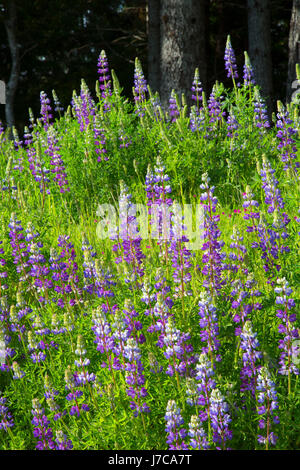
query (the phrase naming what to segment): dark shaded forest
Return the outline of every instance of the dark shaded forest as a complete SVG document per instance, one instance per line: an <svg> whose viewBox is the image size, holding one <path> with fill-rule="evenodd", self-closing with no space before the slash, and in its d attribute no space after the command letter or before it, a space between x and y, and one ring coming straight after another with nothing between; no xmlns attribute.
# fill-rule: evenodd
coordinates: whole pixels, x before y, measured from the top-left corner
<svg viewBox="0 0 300 470"><path fill-rule="evenodd" d="M247 0L213 0L187 1L171 0L167 2L162 0L87 0L54 0L50 2L45 0L8 0L0 2L0 80L5 81L7 90L6 108L11 105L10 115L5 114L5 106L0 104L0 118L2 122L22 129L28 123L28 108L32 109L35 116L40 112L40 91L45 91L49 97L54 89L64 108L70 104L73 90L78 90L83 77L93 93L97 76L97 60L102 49L106 51L110 68L114 69L126 95L132 100L132 92L135 57L139 57L145 74L153 90L163 94L178 86L174 76L167 76L171 69L165 60L169 60L175 71L177 63L172 56L159 53L164 37L168 36L168 47L173 51L172 39L177 35L178 52L186 58L180 65L185 72L185 83L180 91L188 89L188 81L192 82L195 66L199 67L200 74L205 90L210 91L216 80L228 83L224 64L224 53L227 35L231 35L231 42L236 54L238 67L242 68L244 61L244 51L249 51L251 59L259 58L259 51L270 52L267 65L262 66L262 83L258 83L262 88L271 108L278 99L285 101L290 97L295 64L299 55L299 20L291 17L300 11L299 0L264 0L260 2ZM259 36L259 28L266 34L263 38Z"/></svg>

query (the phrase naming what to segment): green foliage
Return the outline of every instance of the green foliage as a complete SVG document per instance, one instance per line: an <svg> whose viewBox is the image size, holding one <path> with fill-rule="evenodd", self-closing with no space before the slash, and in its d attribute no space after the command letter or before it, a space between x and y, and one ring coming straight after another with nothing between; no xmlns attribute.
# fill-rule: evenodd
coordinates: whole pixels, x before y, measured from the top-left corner
<svg viewBox="0 0 300 470"><path fill-rule="evenodd" d="M13 379L10 367L0 371L0 387L15 423L8 433L0 429L0 449L35 449L36 441L33 432L31 407L33 399L39 399L51 424L53 432L61 430L71 439L75 449L167 449L164 414L169 399L174 399L181 409L187 429L190 417L197 411L186 402L187 377L165 374L168 363L163 350L157 346L158 332L149 333L154 318L146 313L137 281L125 282L126 262L116 263L113 239L98 239L96 229L101 217L97 215L98 204L109 203L118 207L121 180L125 181L135 203L146 203L145 181L148 166L154 168L159 154L166 167L172 189L172 199L195 206L199 203L201 177L207 171L216 190L218 225L225 243L223 253L229 254L233 225L243 234L246 249L245 266L254 276L261 294L262 309L252 310L251 320L263 354L261 365L268 365L278 391L280 424L276 426L277 449L298 449L299 394L298 377L292 375L289 387L288 378L277 373L280 352L277 346L281 336L278 330L279 320L276 316L275 294L259 251L252 248L256 234L247 232L242 195L249 184L261 206L261 211L271 225L272 217L268 212L258 170L264 156L272 163L290 220L288 227L290 252L279 254L280 274L290 281L297 301L299 281L299 242L297 221L299 205L297 182L291 174L283 170L275 125L263 132L255 124L253 87L240 86L232 90L217 82L215 89L223 114L218 121L211 122L208 105L209 99L204 99L199 130L192 131L189 110L180 102L180 115L175 122L149 99L142 103L143 116L139 116L136 107L123 96L115 78L112 96L103 101L97 87L95 111L82 131L74 107L51 123L58 136L58 152L65 166L70 191L62 193L50 170L49 194L33 176L28 151L34 149L46 169L55 169L47 152L49 145L49 134L38 119L32 131L33 143L16 149L4 134L0 136L0 176L2 180L0 240L6 262L0 269L7 271L7 290L2 289L1 302L5 297L10 307L16 305L21 291L27 306L33 311L20 320L27 334L12 326L11 312L6 314L1 303L1 327L12 338L8 345L14 352L5 364L16 361L25 375L22 379ZM213 298L218 313L221 362L216 363L216 381L229 406L233 436L229 447L242 450L264 448L257 443L259 417L255 411L256 402L251 395L240 391L242 354L230 299L234 282L247 275L228 270L226 284L221 293ZM126 299L131 299L146 340L140 346L150 412L134 417L129 402L124 371L104 367L105 354L97 350L92 329L95 311L104 307L108 320L112 325L118 310L123 311ZM56 301L41 302L39 296L48 290L32 288L32 281L21 280L13 255L8 226L12 213L16 213L24 228L30 221L39 233L40 248L49 266L49 249L58 248L58 236L69 235L78 269L78 289L71 283L62 308L57 304L57 293L49 290L48 295ZM191 259L191 297L176 297L172 263L157 241L150 238L142 241L145 275L153 289L158 268L164 267L167 285L174 302L172 309L177 328L190 335L190 341L197 357L201 352L198 304L204 281L202 250L195 250ZM71 403L66 400L65 373L69 366L75 373L76 347L79 334L84 338L89 363L87 372L95 374L95 382L80 388L84 392L78 399L79 405L86 402L91 410L77 417L70 415ZM111 298L88 292L84 271L89 258L81 249L84 234L105 271L111 271L115 283L111 288L114 294ZM34 363L30 357L27 331L37 334L34 315L51 331L54 313L62 326L66 312L70 314L74 329L60 334L44 333L40 337L47 346L44 361ZM50 376L60 411L67 412L58 420L44 396L45 375ZM230 111L236 117L237 127L232 137L228 136L227 118ZM100 145L94 133L96 118L106 143ZM98 162L99 148L107 149ZM293 125L299 130L299 121L296 116ZM76 301L74 305L69 302L75 295Z"/></svg>

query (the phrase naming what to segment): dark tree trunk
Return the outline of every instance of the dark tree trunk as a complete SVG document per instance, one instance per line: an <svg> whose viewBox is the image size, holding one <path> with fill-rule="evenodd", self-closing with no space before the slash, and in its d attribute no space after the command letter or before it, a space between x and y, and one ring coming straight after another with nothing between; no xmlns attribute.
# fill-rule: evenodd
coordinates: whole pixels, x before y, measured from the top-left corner
<svg viewBox="0 0 300 470"><path fill-rule="evenodd" d="M15 0L9 0L7 7L7 11L4 19L4 23L6 30L11 56L12 61L11 66L11 70L9 80L7 84L6 91L6 103L5 107L6 123L8 127L12 127L15 121L14 118L14 99L18 83L20 66L19 50L17 42L16 33L17 26L16 24L17 18L16 5Z"/></svg>
<svg viewBox="0 0 300 470"><path fill-rule="evenodd" d="M147 24L148 44L148 80L150 87L153 92L159 91L160 79L160 0L148 0L148 20Z"/></svg>
<svg viewBox="0 0 300 470"><path fill-rule="evenodd" d="M254 70L255 80L260 87L262 96L265 97L269 112L269 114L272 110L272 95L273 91L272 72L271 45L270 14L270 0L247 0L248 12L248 47L250 59Z"/></svg>
<svg viewBox="0 0 300 470"><path fill-rule="evenodd" d="M289 50L288 73L287 79L286 98L287 102L289 102L292 94L295 90L295 89L300 87L293 83L296 79L296 63L300 64L300 0L294 0L293 3L291 18L289 36Z"/></svg>
<svg viewBox="0 0 300 470"><path fill-rule="evenodd" d="M163 107L166 108L173 88L180 97L183 92L189 102L191 93L191 89L195 68L199 68L200 79L205 86L206 82L205 23L205 4L204 0L161 0L160 22L161 26L160 33L161 46L160 63L160 96Z"/></svg>

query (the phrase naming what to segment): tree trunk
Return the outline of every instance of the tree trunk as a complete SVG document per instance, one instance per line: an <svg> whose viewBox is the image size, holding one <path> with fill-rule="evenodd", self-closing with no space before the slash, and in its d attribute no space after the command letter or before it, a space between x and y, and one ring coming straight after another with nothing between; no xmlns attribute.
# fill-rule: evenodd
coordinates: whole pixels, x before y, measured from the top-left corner
<svg viewBox="0 0 300 470"><path fill-rule="evenodd" d="M18 83L19 76L20 64L19 51L16 36L16 30L17 26L16 23L17 19L16 6L15 0L10 0L8 3L6 15L4 21L5 26L11 55L12 62L10 76L6 89L6 103L5 107L6 123L8 127L12 127L15 123L14 116L14 99Z"/></svg>
<svg viewBox="0 0 300 470"><path fill-rule="evenodd" d="M292 10L290 25L289 38L289 52L288 71L286 93L286 99L289 103L292 94L296 88L300 88L294 81L296 80L296 71L295 67L298 62L300 65L300 0L294 0Z"/></svg>
<svg viewBox="0 0 300 470"><path fill-rule="evenodd" d="M262 96L265 98L269 113L272 111L272 95L273 91L272 72L271 45L270 18L270 4L269 0L247 0L248 12L248 42L249 56L254 70L255 80L260 87Z"/></svg>
<svg viewBox="0 0 300 470"><path fill-rule="evenodd" d="M160 79L160 0L148 0L148 19L147 23L148 47L148 82L152 91L154 92L159 91Z"/></svg>
<svg viewBox="0 0 300 470"><path fill-rule="evenodd" d="M205 30L205 4L204 0L161 0L160 22L161 28L160 32L161 38L160 71L160 95L163 108L167 108L172 89L180 96L184 93L188 102L191 95L191 89L195 68L198 67L201 81L205 86L206 82L206 63Z"/></svg>

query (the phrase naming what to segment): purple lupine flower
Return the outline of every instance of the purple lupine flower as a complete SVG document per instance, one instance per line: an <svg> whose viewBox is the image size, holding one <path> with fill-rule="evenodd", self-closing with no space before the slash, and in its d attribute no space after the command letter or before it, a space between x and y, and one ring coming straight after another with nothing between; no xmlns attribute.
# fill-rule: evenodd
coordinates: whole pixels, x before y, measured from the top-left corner
<svg viewBox="0 0 300 470"><path fill-rule="evenodd" d="M162 161L158 155L154 169L154 174L151 181L152 191L152 200L154 201L151 205L149 213L151 217L150 223L151 227L151 237L158 240L157 244L160 246L160 255L165 258L165 263L168 264L168 246L171 235L171 217L170 208L173 203L172 198L168 196L172 191L171 185L167 182L171 179L165 171L166 168Z"/></svg>
<svg viewBox="0 0 300 470"><path fill-rule="evenodd" d="M233 227L232 234L229 238L232 240L229 246L230 250L227 257L228 259L227 269L232 273L237 274L240 270L244 274L248 274L247 266L246 268L245 263L245 256L247 252L246 246L242 243L244 239L235 224Z"/></svg>
<svg viewBox="0 0 300 470"><path fill-rule="evenodd" d="M40 317L39 314L33 314L31 318L31 320L32 326L36 335L43 337L49 334L50 332L50 330L45 324Z"/></svg>
<svg viewBox="0 0 300 470"><path fill-rule="evenodd" d="M51 329L47 326L45 324L40 317L38 313L31 316L31 327L32 329L28 332L28 336L29 350L34 351L31 355L33 362L39 362L45 360L46 356L45 351L52 347L56 349L58 348L58 344L51 340L48 344L46 337L51 333ZM37 340L36 336L40 337ZM37 351L41 351L38 354ZM29 335L31 334L35 337Z"/></svg>
<svg viewBox="0 0 300 470"><path fill-rule="evenodd" d="M300 164L297 160L297 153L296 138L298 131L294 126L293 122L288 112L281 103L278 103L278 109L276 126L278 130L276 137L279 139L279 143L277 147L281 154L281 159L284 164L283 168L285 171L289 169L296 178L299 179L298 171Z"/></svg>
<svg viewBox="0 0 300 470"><path fill-rule="evenodd" d="M12 365L13 377L14 380L18 380L23 378L25 376L25 372L21 370L21 369L19 365L16 361L13 361Z"/></svg>
<svg viewBox="0 0 300 470"><path fill-rule="evenodd" d="M7 398L3 396L2 397L0 392L0 394L0 430L8 431L8 428L12 428L14 425L14 420L12 415L7 405L6 406Z"/></svg>
<svg viewBox="0 0 300 470"><path fill-rule="evenodd" d="M277 373L289 376L289 393L290 391L290 378L291 374L299 375L299 369L295 364L295 359L299 356L300 352L298 347L295 343L295 340L299 338L299 334L298 330L294 325L297 319L296 313L291 313L290 310L295 307L295 302L291 295L293 292L285 278L277 279L278 286L274 288L276 295L276 304L282 306L282 308L278 309L276 316L282 321L278 327L279 333L284 334L284 338L279 341L279 349L281 349L280 362L279 360L280 367Z"/></svg>
<svg viewBox="0 0 300 470"><path fill-rule="evenodd" d="M146 100L147 88L147 83L144 76L141 64L138 58L135 59L134 82L134 86L133 91L136 108L136 113L141 117L145 116L145 112L143 108Z"/></svg>
<svg viewBox="0 0 300 470"><path fill-rule="evenodd" d="M119 147L120 149L124 148L128 148L132 143L132 141L125 131L122 125L120 125L120 127L118 131L119 135L119 137L118 137L120 142Z"/></svg>
<svg viewBox="0 0 300 470"><path fill-rule="evenodd" d="M262 354L259 350L260 345L257 339L257 333L252 331L252 326L251 321L247 320L244 325L243 329L240 335L241 340L240 347L243 352L242 358L243 364L240 376L242 381L241 388L241 392L250 391L255 398L255 394L257 382L257 376L259 368L257 361L262 358Z"/></svg>
<svg viewBox="0 0 300 470"><path fill-rule="evenodd" d="M15 126L12 127L13 140L14 144L14 148L16 152L21 149L23 145L23 141L21 140L20 139L19 134Z"/></svg>
<svg viewBox="0 0 300 470"><path fill-rule="evenodd" d="M24 241L25 237L23 232L23 228L15 213L12 213L8 226L10 229L9 233L11 248L12 246L12 253L16 267L17 272L19 275L19 282L29 282L31 285L29 270L30 265L28 261L28 251L26 242Z"/></svg>
<svg viewBox="0 0 300 470"><path fill-rule="evenodd" d="M82 262L84 281L84 285L83 289L88 293L91 295L94 294L95 290L95 276L96 278L95 269L95 258L96 254L95 252L91 252L88 247L84 246L84 244L82 244L83 256L83 264Z"/></svg>
<svg viewBox="0 0 300 470"><path fill-rule="evenodd" d="M41 405L38 399L32 399L32 412L33 416L32 423L34 427L33 432L34 437L38 439L38 441L36 445L36 449L41 450L50 450L55 448L55 444L53 440L53 433L50 427L50 422L44 413L44 410Z"/></svg>
<svg viewBox="0 0 300 470"><path fill-rule="evenodd" d="M230 110L227 120L227 137L228 137L232 139L238 136L238 134L237 130L239 127L238 121L237 120L232 110Z"/></svg>
<svg viewBox="0 0 300 470"><path fill-rule="evenodd" d="M96 377L94 373L89 373L87 369L88 365L90 364L90 360L86 357L85 357L87 353L84 339L82 335L78 335L77 340L77 346L75 350L75 354L79 359L75 359L74 363L78 369L74 374L74 380L76 386L84 386L95 381Z"/></svg>
<svg viewBox="0 0 300 470"><path fill-rule="evenodd" d="M147 168L147 171L145 179L145 187L147 202L148 210L148 214L151 215L151 206L154 204L155 200L155 196L156 194L154 188L155 181L154 180L154 174L152 170L150 163Z"/></svg>
<svg viewBox="0 0 300 470"><path fill-rule="evenodd" d="M246 321L250 319L250 315L252 311L261 310L262 304L257 301L256 297L259 297L263 294L256 288L257 282L252 273L248 273L246 279L242 281L239 279L235 280L232 284L233 289L230 294L231 298L231 307L233 310L233 321L238 324L237 328L235 330L235 335L238 336L240 335Z"/></svg>
<svg viewBox="0 0 300 470"><path fill-rule="evenodd" d="M52 272L52 280L54 281L53 288L55 292L59 295L58 299L53 299L53 302L56 302L59 307L63 309L67 300L70 306L73 306L80 301L81 291L78 286L79 280L78 273L77 275L78 267L76 260L76 253L74 249L73 244L69 242L69 236L58 236L58 245L61 249L59 254L53 247L50 251L50 269ZM71 295L74 294L75 298Z"/></svg>
<svg viewBox="0 0 300 470"><path fill-rule="evenodd" d="M80 418L81 412L89 412L89 406L84 403L79 404L78 399L83 396L83 391L79 389L76 383L75 374L71 370L70 365L65 371L65 389L69 392L65 399L69 402L75 401L75 405L72 405L69 411L70 416L76 416Z"/></svg>
<svg viewBox="0 0 300 470"><path fill-rule="evenodd" d="M195 106L192 106L190 112L190 128L192 132L200 132L204 130L205 118L205 114L202 108L198 112Z"/></svg>
<svg viewBox="0 0 300 470"><path fill-rule="evenodd" d="M261 258L263 261L263 269L267 274L269 283L274 287L274 280L271 279L276 277L277 273L281 270L281 266L278 261L279 253L289 252L289 247L282 245L280 241L281 237L284 239L288 237L288 235L284 228L286 224L291 220L287 219L283 225L279 220L277 209L274 213L274 220L272 225L268 224L262 216L259 223L257 226L257 234L260 242L254 242L251 247L258 248L261 252ZM282 227L284 230L280 234Z"/></svg>
<svg viewBox="0 0 300 470"><path fill-rule="evenodd" d="M26 234L25 239L27 243L28 259L28 263L30 267L29 275L33 278L34 282L34 286L37 290L39 294L39 301L42 303L49 303L48 294L48 289L51 289L53 286L53 282L47 278L50 271L46 263L46 260L44 256L41 252L43 244L39 239L39 233L35 231L34 227L32 223L28 223L26 230Z"/></svg>
<svg viewBox="0 0 300 470"><path fill-rule="evenodd" d="M200 105L203 99L202 94L203 90L201 80L200 82L199 70L197 67L195 70L194 77L191 89L192 93L191 99L195 104L195 108L198 112L200 109Z"/></svg>
<svg viewBox="0 0 300 470"><path fill-rule="evenodd" d="M152 333L154 332L158 332L159 336L157 344L158 347L163 348L164 346L164 337L166 329L167 322L169 317L173 315L171 311L172 304L171 306L169 302L168 303L168 299L162 292L158 292L156 296L156 302L154 306L151 310L152 317L154 322L148 329L147 331Z"/></svg>
<svg viewBox="0 0 300 470"><path fill-rule="evenodd" d="M57 421L62 418L63 414L62 412L59 412L60 407L59 406L56 402L54 398L48 397L50 398L46 398L46 401L50 411L53 413L54 413L53 420L56 421Z"/></svg>
<svg viewBox="0 0 300 470"><path fill-rule="evenodd" d="M173 298L170 294L171 288L168 284L166 277L166 271L164 267L160 267L156 269L154 280L155 297L156 303L151 311L151 314L156 317L158 322L166 320L168 316L172 315L171 310L174 304ZM160 327L157 325L158 330L164 330L165 326Z"/></svg>
<svg viewBox="0 0 300 470"><path fill-rule="evenodd" d="M123 261L126 263L126 268L130 270L129 275L125 277L125 282L133 282L138 288L138 280L144 275L143 260L145 256L142 251L141 246L141 238L139 234L138 226L135 214L135 207L131 201L132 196L124 182L121 182L121 191L119 201L119 215L120 219L119 242L118 244L114 246L114 251L121 251L120 256L116 259L116 263Z"/></svg>
<svg viewBox="0 0 300 470"><path fill-rule="evenodd" d="M52 90L52 94L54 103L54 111L59 113L60 116L64 109L61 104L55 91L56 90Z"/></svg>
<svg viewBox="0 0 300 470"><path fill-rule="evenodd" d="M170 179L169 175L165 173L166 168L161 159L158 155L154 169L154 183L153 187L155 196L155 203L160 204L166 203L169 207L173 203L171 198L166 196L172 192L171 186L167 183Z"/></svg>
<svg viewBox="0 0 300 470"><path fill-rule="evenodd" d="M68 332L69 332L73 331L75 327L74 322L74 318L72 318L72 316L70 312L66 311L64 312L63 321L64 329Z"/></svg>
<svg viewBox="0 0 300 470"><path fill-rule="evenodd" d="M97 155L97 162L101 162L103 160L107 161L110 159L107 155L106 140L105 131L101 121L101 118L97 113L94 117L94 137L95 151Z"/></svg>
<svg viewBox="0 0 300 470"><path fill-rule="evenodd" d="M32 134L27 126L25 126L24 131L24 145L27 147L31 147L29 146L33 143L33 139ZM26 148L26 152L28 149L29 148Z"/></svg>
<svg viewBox="0 0 300 470"><path fill-rule="evenodd" d="M277 209L283 209L285 204L281 195L281 191L278 187L279 182L274 175L275 171L272 167L270 163L267 159L265 155L263 157L262 169L261 167L260 175L262 180L262 187L265 193L265 202L268 206L267 213L273 213L277 207Z"/></svg>
<svg viewBox="0 0 300 470"><path fill-rule="evenodd" d="M145 387L145 378L143 374L144 368L141 361L141 353L135 338L129 337L124 347L125 369L125 381L128 386L126 392L130 398L131 396L130 407L135 417L136 417L141 413L146 413L150 412L149 406L143 400L148 394L147 390Z"/></svg>
<svg viewBox="0 0 300 470"><path fill-rule="evenodd" d="M191 438L189 444L192 448L193 449L202 450L206 450L210 448L209 443L207 437L207 435L202 426L200 418L196 415L192 415L190 420L188 436Z"/></svg>
<svg viewBox="0 0 300 470"><path fill-rule="evenodd" d="M109 269L105 270L104 266L102 261L96 258L97 254L93 247L89 243L85 235L83 237L82 248L84 260L82 265L83 269L84 283L84 289L87 293L91 295L96 294L100 298L105 298L107 303L108 297L114 297L114 293L111 288L111 286L115 285L114 277L113 276ZM107 304L107 305L109 309L109 305Z"/></svg>
<svg viewBox="0 0 300 470"><path fill-rule="evenodd" d="M187 395L186 402L189 406L197 408L200 403L201 405L200 395L198 390L198 386L196 380L194 376L190 377L186 377L186 394ZM198 356L197 361L199 358Z"/></svg>
<svg viewBox="0 0 300 470"><path fill-rule="evenodd" d="M268 118L267 109L263 99L262 98L257 87L255 87L254 92L254 119L255 125L260 131L261 135L266 132L266 129L270 128L270 123Z"/></svg>
<svg viewBox="0 0 300 470"><path fill-rule="evenodd" d="M47 131L50 125L51 120L53 116L52 113L52 109L50 105L50 100L47 96L47 95L44 91L40 91L40 97L41 111L40 109L41 118L42 126L43 124L45 130Z"/></svg>
<svg viewBox="0 0 300 470"><path fill-rule="evenodd" d="M22 291L18 290L16 296L16 308L18 309L17 313L18 319L21 319L26 316L30 314L32 311L31 307L28 306L25 301L23 296Z"/></svg>
<svg viewBox="0 0 300 470"><path fill-rule="evenodd" d="M46 348L46 345L43 340L39 341L37 339L34 334L34 332L30 330L27 333L28 349L33 363L39 363L45 361L46 357L47 357L45 352Z"/></svg>
<svg viewBox="0 0 300 470"><path fill-rule="evenodd" d="M218 240L221 234L217 224L219 220L219 215L214 215L218 201L218 200L214 194L215 186L209 186L210 179L207 173L203 173L202 178L203 183L199 187L204 191L201 195L201 201L203 202L204 214L204 221L200 228L204 230L204 243L201 249L205 252L202 257L203 266L202 273L206 278L203 283L203 286L210 291L212 295L218 295L219 290L223 287L224 281L222 278L222 272L224 268L223 264L226 254L221 251L224 244L223 240Z"/></svg>
<svg viewBox="0 0 300 470"><path fill-rule="evenodd" d="M174 319L169 316L166 326L163 339L165 348L164 355L169 361L169 365L166 370L166 374L172 376L174 375L174 373L181 375L189 375L189 369L191 364L195 362L195 358L192 353L193 353L193 349L192 345L188 343L190 336L188 333L183 333L175 327Z"/></svg>
<svg viewBox="0 0 300 470"><path fill-rule="evenodd" d="M94 100L92 99L90 91L84 79L82 79L81 84L80 93L79 97L74 90L71 104L74 110L75 115L80 126L80 132L86 131L94 115L96 114L95 107L96 106Z"/></svg>
<svg viewBox="0 0 300 470"><path fill-rule="evenodd" d="M171 296L169 296L171 289L166 279L166 275L165 268L161 266L161 267L157 268L155 274L155 279L154 277L155 282L154 287L157 293L156 298L157 301L158 299L158 295L161 294L169 309L171 309L174 303Z"/></svg>
<svg viewBox="0 0 300 470"><path fill-rule="evenodd" d="M231 40L229 35L228 34L226 45L224 58L225 62L225 68L227 72L227 77L230 78L230 76L233 80L238 77L237 67L236 62L235 54L231 44Z"/></svg>
<svg viewBox="0 0 300 470"><path fill-rule="evenodd" d="M251 225L247 226L246 231L250 233L255 232L257 232L257 225L256 221L260 219L260 212L258 211L253 212L253 208L259 208L259 203L254 198L254 194L251 189L249 185L246 186L246 191L242 194L243 200L244 198L243 206L245 214L242 218L247 221L249 220L251 221Z"/></svg>
<svg viewBox="0 0 300 470"><path fill-rule="evenodd" d="M148 356L149 362L149 369L151 373L156 374L161 373L163 370L163 366L160 366L154 354L150 352L149 352Z"/></svg>
<svg viewBox="0 0 300 470"><path fill-rule="evenodd" d="M221 444L221 448L217 447L219 449L226 450L225 442L232 439L232 431L228 427L232 420L229 413L229 408L223 397L218 389L214 389L211 393L210 398L210 411L211 425L213 432L213 441L217 444Z"/></svg>
<svg viewBox="0 0 300 470"><path fill-rule="evenodd" d="M216 130L221 124L223 120L223 118L226 114L225 111L222 111L221 102L222 96L218 96L219 94L219 90L217 85L214 85L214 86L208 100L207 107L208 107L209 123L212 124L209 128L209 131L212 132Z"/></svg>
<svg viewBox="0 0 300 470"><path fill-rule="evenodd" d="M109 110L107 101L108 97L112 95L111 88L111 79L109 71L108 60L106 54L104 50L102 50L99 56L97 65L98 67L99 81L100 85L101 95L105 102L105 107L104 105L105 110Z"/></svg>
<svg viewBox="0 0 300 470"><path fill-rule="evenodd" d="M165 430L167 434L167 439L166 441L169 446L169 450L184 450L189 449L184 441L187 434L186 430L181 426L185 423L181 415L181 411L174 400L169 400L167 405L166 412L165 416L166 426Z"/></svg>
<svg viewBox="0 0 300 470"><path fill-rule="evenodd" d="M211 391L215 389L216 385L214 378L215 373L213 363L205 353L199 354L199 356L196 368L197 392L198 390L197 405L201 406L201 410L199 414L201 421L205 421L210 420L210 399Z"/></svg>
<svg viewBox="0 0 300 470"><path fill-rule="evenodd" d="M15 305L11 305L9 315L10 325L9 327L10 331L17 332L18 334L18 339L19 341L23 341L23 335L26 330L25 324L21 324L19 317L17 313L17 309Z"/></svg>
<svg viewBox="0 0 300 470"><path fill-rule="evenodd" d="M212 362L221 360L221 356L217 353L220 347L220 342L218 338L219 332L218 317L216 313L217 311L216 307L213 305L211 296L205 292L200 292L199 309L199 313L200 319L199 323L200 327L200 336L201 342L205 344L202 348L202 352L208 354Z"/></svg>
<svg viewBox="0 0 300 470"><path fill-rule="evenodd" d="M135 309L133 304L130 299L125 299L123 311L124 315L124 320L126 324L129 331L130 335L134 337L138 344L143 344L145 341L145 337L142 331L143 326L140 320L137 319L139 316L138 312Z"/></svg>
<svg viewBox="0 0 300 470"><path fill-rule="evenodd" d="M148 277L145 275L143 279L143 282L141 294L141 301L145 303L149 308L145 309L143 314L147 316L152 313L151 312L151 308L153 303L156 299L156 295L154 291L153 287L149 281Z"/></svg>
<svg viewBox="0 0 300 470"><path fill-rule="evenodd" d="M62 418L63 415L66 414L66 411L61 412L60 410L59 412L60 406L55 402L56 398L59 393L53 386L49 376L46 374L44 378L44 396L46 400L48 406L51 412L55 414L54 415L53 417L54 421L57 421Z"/></svg>
<svg viewBox="0 0 300 470"><path fill-rule="evenodd" d="M106 305L111 314L113 313L111 308L108 303L108 298L112 298L115 295L112 289L112 287L116 285L113 274L109 268L105 268L101 260L95 259L95 291L96 295L100 298L106 298Z"/></svg>
<svg viewBox="0 0 300 470"><path fill-rule="evenodd" d="M54 389L52 382L48 374L46 374L44 378L44 396L46 399L50 398L54 399L59 393L56 389Z"/></svg>
<svg viewBox="0 0 300 470"><path fill-rule="evenodd" d="M53 179L58 185L61 193L64 193L70 191L67 175L64 162L60 153L60 147L58 144L58 134L56 130L51 126L47 133L47 147L45 152L50 158L50 164L53 168L52 167L51 171L54 175Z"/></svg>
<svg viewBox="0 0 300 470"><path fill-rule="evenodd" d="M50 174L50 170L46 166L40 142L37 142L36 147L31 147L26 149L29 163L29 168L35 181L39 184L40 191L43 195L50 194L49 184L51 180L48 175Z"/></svg>
<svg viewBox="0 0 300 470"><path fill-rule="evenodd" d="M278 409L278 402L277 393L275 388L275 384L272 380L269 372L267 368L264 366L259 369L256 391L257 389L258 395L257 400L259 405L258 408L258 413L260 417L259 424L260 430L265 430L264 435L258 434L258 442L265 445L266 450L268 450L270 445L275 446L278 438L271 429L272 429L272 424L278 424L279 420L278 416L274 416L274 412Z"/></svg>
<svg viewBox="0 0 300 470"><path fill-rule="evenodd" d="M178 106L177 100L177 96L174 89L173 91L172 89L171 94L169 100L169 113L171 120L172 123L174 123L180 115L180 110Z"/></svg>
<svg viewBox="0 0 300 470"><path fill-rule="evenodd" d="M285 239L290 238L286 228L290 221L289 217L283 210L285 205L279 188L278 187L278 181L274 175L275 172L268 161L264 155L262 168L260 171L265 197L264 201L267 206L267 210L268 214L273 214L273 221L271 222L261 220L257 228L257 232L260 240L259 247L262 252L261 258L264 260L264 270L269 273L270 278L272 274L271 268L274 267L276 274L281 268L279 264L274 263L274 260L277 260L279 252L284 253L291 251L285 243Z"/></svg>
<svg viewBox="0 0 300 470"><path fill-rule="evenodd" d="M73 449L73 445L71 440L60 430L58 430L57 432L56 430L55 446L55 450L71 450Z"/></svg>
<svg viewBox="0 0 300 470"><path fill-rule="evenodd" d="M245 50L244 54L245 56L245 60L243 68L243 77L245 86L249 86L257 84L256 83L254 77L253 69L247 52Z"/></svg>
<svg viewBox="0 0 300 470"><path fill-rule="evenodd" d="M97 344L97 350L102 354L106 354L105 360L101 363L101 367L108 367L110 371L115 365L113 361L112 352L116 350L116 344L112 334L112 330L111 325L107 319L105 314L100 306L98 306L97 309L93 310L92 321L93 319L93 324L92 329L94 333L96 338L93 342Z"/></svg>
<svg viewBox="0 0 300 470"><path fill-rule="evenodd" d="M51 334L56 335L62 334L66 332L67 331L65 327L61 326L61 321L56 313L53 313L51 317L51 331L50 329Z"/></svg>

